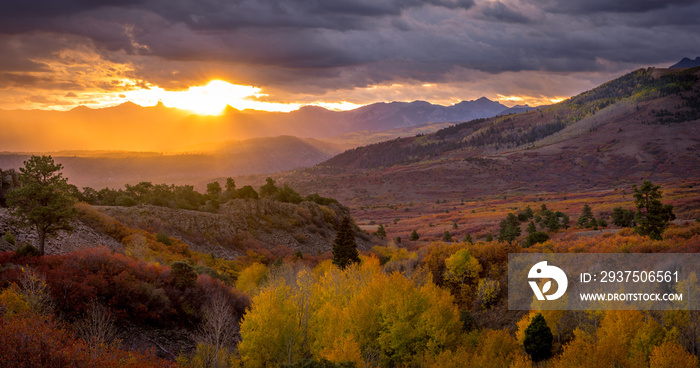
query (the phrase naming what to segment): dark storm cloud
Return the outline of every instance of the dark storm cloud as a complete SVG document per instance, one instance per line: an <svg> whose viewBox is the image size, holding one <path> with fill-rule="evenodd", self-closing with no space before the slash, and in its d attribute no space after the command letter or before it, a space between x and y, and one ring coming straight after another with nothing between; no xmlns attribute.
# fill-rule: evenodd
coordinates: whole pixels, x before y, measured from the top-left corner
<svg viewBox="0 0 700 368"><path fill-rule="evenodd" d="M80 46L90 48L107 61L133 64L135 78L163 86L200 82L209 77L229 77L233 81L258 85L274 84L288 90L312 90L321 94L325 90L370 86L383 83L409 81L433 83L469 80L463 70L475 70L491 73L514 71L589 72L614 72L640 66L670 61L697 54L693 48L700 44L700 0L642 1L634 0L501 0L495 1L453 0L198 0L67 1L41 0L37 1L14 1L0 13L0 73L5 73L0 84L37 83L36 79L21 74L45 71L45 61L55 57L58 50Z"/></svg>
<svg viewBox="0 0 700 368"><path fill-rule="evenodd" d="M231 2L224 2L216 0L191 1L152 0L146 7L167 19L183 22L196 29L235 29L243 27L289 28L348 29L366 28L373 19L400 15L403 10L430 5L454 9L460 8L467 9L474 5L473 0L335 0L331 1L319 0L312 1L304 0L246 0Z"/></svg>
<svg viewBox="0 0 700 368"><path fill-rule="evenodd" d="M508 23L530 23L531 21L529 18L520 12L513 10L503 3L499 1L495 1L487 4L482 8L482 13L487 19L491 19L496 21Z"/></svg>
<svg viewBox="0 0 700 368"><path fill-rule="evenodd" d="M574 14L610 12L621 13L639 13L657 10L675 6L685 6L698 4L700 1L696 0L536 0L540 3L544 5L548 11Z"/></svg>

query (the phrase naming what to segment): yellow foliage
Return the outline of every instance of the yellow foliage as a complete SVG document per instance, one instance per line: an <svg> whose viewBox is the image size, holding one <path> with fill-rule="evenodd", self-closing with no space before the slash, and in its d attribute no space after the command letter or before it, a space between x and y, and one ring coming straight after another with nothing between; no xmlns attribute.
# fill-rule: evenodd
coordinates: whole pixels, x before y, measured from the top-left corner
<svg viewBox="0 0 700 368"><path fill-rule="evenodd" d="M477 367L486 368L507 367L513 364L521 365L526 363L529 359L524 356L525 353L520 349L516 341L507 331L501 330L488 330L480 336L480 341L476 350L476 355L473 360L473 366Z"/></svg>
<svg viewBox="0 0 700 368"><path fill-rule="evenodd" d="M464 249L457 251L445 260L445 264L446 268L445 277L454 282L464 283L464 280L468 278L472 279L476 279L481 271L482 268L477 259L471 256L468 250Z"/></svg>
<svg viewBox="0 0 700 368"><path fill-rule="evenodd" d="M366 366L362 358L359 344L349 335L338 336L331 346L325 347L323 351L321 351L320 356L334 363L349 362L355 363L355 366L359 368Z"/></svg>
<svg viewBox="0 0 700 368"><path fill-rule="evenodd" d="M252 299L252 308L246 315L241 325L242 341L239 348L244 365L254 367L293 363L306 354L336 362L352 361L358 366L376 366L380 361L398 365L414 362L423 356L436 354L446 349L455 349L460 341L461 325L458 311L449 292L427 282L418 285L400 273L386 274L382 272L377 258L371 257L344 269L321 266L312 271L303 269L293 274L274 279Z"/></svg>
<svg viewBox="0 0 700 368"><path fill-rule="evenodd" d="M301 356L301 333L298 322L294 317L298 313L291 299L291 289L282 280L274 284L269 285L252 299L253 309L246 314L241 324L240 330L243 337L242 341L239 345L239 350L245 367L262 367L298 361Z"/></svg>
<svg viewBox="0 0 700 368"><path fill-rule="evenodd" d="M587 334L578 329L575 332L575 339L565 346L562 353L555 361L554 367L590 367L594 366L607 367L613 366L626 367L649 367L650 359L659 344L672 336L657 322L652 318L639 311L607 311L601 322L600 326L595 334Z"/></svg>
<svg viewBox="0 0 700 368"><path fill-rule="evenodd" d="M236 288L250 295L256 295L263 283L267 278L267 273L268 271L266 266L257 262L255 262L240 273L236 282Z"/></svg>
<svg viewBox="0 0 700 368"><path fill-rule="evenodd" d="M16 284L12 283L9 287L3 290L0 294L0 303L5 309L5 315L8 316L25 313L30 310L30 306L25 297L21 292L19 288Z"/></svg>
<svg viewBox="0 0 700 368"><path fill-rule="evenodd" d="M649 359L649 368L698 368L698 357L689 353L673 341L668 341L656 347L652 350Z"/></svg>

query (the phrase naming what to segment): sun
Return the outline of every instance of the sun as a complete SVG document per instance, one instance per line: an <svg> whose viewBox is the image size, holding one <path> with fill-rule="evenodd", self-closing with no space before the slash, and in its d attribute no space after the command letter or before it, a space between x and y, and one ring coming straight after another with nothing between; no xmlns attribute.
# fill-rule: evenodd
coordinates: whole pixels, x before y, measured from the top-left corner
<svg viewBox="0 0 700 368"><path fill-rule="evenodd" d="M190 87L187 91L175 92L169 95L163 102L166 106L175 107L188 110L201 115L220 115L228 105L236 107L243 105L246 98L260 96L260 89L252 86L235 85L221 80L213 80L203 86Z"/></svg>
<svg viewBox="0 0 700 368"><path fill-rule="evenodd" d="M300 104L288 104L259 101L260 97L265 96L259 87L233 84L222 80L212 80L205 85L201 86L193 86L183 91L167 91L157 86L125 93L125 99L144 106L151 105L161 102L166 106L190 111L199 115L221 115L228 104L239 110L252 109L259 110L288 112L299 108Z"/></svg>

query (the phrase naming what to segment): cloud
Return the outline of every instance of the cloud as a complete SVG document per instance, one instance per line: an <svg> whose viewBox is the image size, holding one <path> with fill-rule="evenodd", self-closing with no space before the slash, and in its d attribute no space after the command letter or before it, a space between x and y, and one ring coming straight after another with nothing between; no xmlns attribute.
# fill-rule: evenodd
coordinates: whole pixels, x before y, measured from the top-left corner
<svg viewBox="0 0 700 368"><path fill-rule="evenodd" d="M640 13L653 11L671 7L681 7L693 5L697 5L700 1L696 0L613 0L578 0L574 1L568 0L535 0L546 7L548 11L556 13L568 13L573 14L614 12L615 13Z"/></svg>
<svg viewBox="0 0 700 368"><path fill-rule="evenodd" d="M348 0L326 1L286 0L185 0L67 1L58 6L54 0L41 0L33 2L11 2L0 15L0 89L24 87L60 90L60 98L68 91L94 90L116 92L152 85L179 90L217 78L240 84L257 86L286 98L342 98L343 93L356 93L360 102L361 90L375 86L443 84L456 94L457 88L486 88L490 94L498 85L503 96L515 95L502 75L555 75L557 79L585 85L583 77L572 80L561 75L568 73L588 73L590 79L617 75L638 67L675 62L684 56L697 54L696 45L700 44L700 0L643 1L569 0ZM545 95L554 88L531 80L538 90L528 90L530 96ZM445 95L427 94L443 100ZM521 81L521 91L529 84Z"/></svg>
<svg viewBox="0 0 700 368"><path fill-rule="evenodd" d="M500 1L494 1L492 2L486 2L481 9L484 18L499 22L512 23L519 23L524 24L531 23L531 19L522 13L514 10Z"/></svg>

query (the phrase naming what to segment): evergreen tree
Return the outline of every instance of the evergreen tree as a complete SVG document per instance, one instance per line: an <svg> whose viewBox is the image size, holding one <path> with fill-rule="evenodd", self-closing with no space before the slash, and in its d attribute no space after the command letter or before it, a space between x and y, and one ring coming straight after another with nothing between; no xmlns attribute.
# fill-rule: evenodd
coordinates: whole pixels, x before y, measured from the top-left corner
<svg viewBox="0 0 700 368"><path fill-rule="evenodd" d="M51 156L33 156L28 160L24 162L24 167L20 169L19 181L20 186L9 191L6 196L7 202L13 214L21 219L24 225L33 226L38 234L38 248L40 255L44 254L45 239L47 235L60 230L71 230L70 220L76 216L77 212L73 206L75 199L69 194L67 180L62 177L61 169L63 168L61 164L55 164Z"/></svg>
<svg viewBox="0 0 700 368"><path fill-rule="evenodd" d="M232 199L237 197L237 193L235 180L233 178L229 177L226 180L225 186L225 190L227 198Z"/></svg>
<svg viewBox="0 0 700 368"><path fill-rule="evenodd" d="M545 220L545 226L549 229L550 233L558 230L560 225L559 220L555 212L549 211Z"/></svg>
<svg viewBox="0 0 700 368"><path fill-rule="evenodd" d="M603 228L607 228L608 224L606 220L601 217L596 221L597 227Z"/></svg>
<svg viewBox="0 0 700 368"><path fill-rule="evenodd" d="M258 199L259 197L257 192L249 185L247 185L237 190L237 197L239 198L246 199L250 198L251 199Z"/></svg>
<svg viewBox="0 0 700 368"><path fill-rule="evenodd" d="M208 195L210 199L218 199L218 196L221 194L222 190L221 186L219 182L215 181L216 182L208 183L207 186L207 195Z"/></svg>
<svg viewBox="0 0 700 368"><path fill-rule="evenodd" d="M584 206L582 210L582 213L577 222L577 226L582 227L589 228L597 225L590 207L588 204L584 204Z"/></svg>
<svg viewBox="0 0 700 368"><path fill-rule="evenodd" d="M350 220L346 215L341 222L333 245L333 263L342 269L343 269L352 263L359 263L360 261L359 255Z"/></svg>
<svg viewBox="0 0 700 368"><path fill-rule="evenodd" d="M520 227L520 223L517 217L513 214L509 213L506 219L502 220L500 224L499 236L499 240L502 241L512 242L519 236L521 232Z"/></svg>
<svg viewBox="0 0 700 368"><path fill-rule="evenodd" d="M267 179L266 177L266 184L260 187L259 192L259 193L261 197L269 197L275 194L279 189L275 184L275 182L272 178L268 177Z"/></svg>
<svg viewBox="0 0 700 368"><path fill-rule="evenodd" d="M387 234L386 233L385 228L383 224L379 224L376 233L377 236L383 239L385 238Z"/></svg>
<svg viewBox="0 0 700 368"><path fill-rule="evenodd" d="M409 237L410 242L411 241L415 241L419 240L420 237L416 230L413 230Z"/></svg>
<svg viewBox="0 0 700 368"><path fill-rule="evenodd" d="M446 242L452 242L453 240L452 236L449 231L445 231L443 234L442 240Z"/></svg>
<svg viewBox="0 0 700 368"><path fill-rule="evenodd" d="M544 242L550 239L550 237L547 233L539 231L537 231L530 233L526 238L524 246L525 248L529 247L535 244Z"/></svg>
<svg viewBox="0 0 700 368"><path fill-rule="evenodd" d="M561 225L564 229L568 229L569 227L570 219L568 215L564 214L562 214L561 219L562 217Z"/></svg>
<svg viewBox="0 0 700 368"><path fill-rule="evenodd" d="M493 240L493 235L490 233L489 232L486 236L485 240L488 242L494 241Z"/></svg>
<svg viewBox="0 0 700 368"><path fill-rule="evenodd" d="M635 227L634 221L635 215L635 211L631 210L626 210L620 207L615 207L611 216L611 222L615 225L621 227Z"/></svg>
<svg viewBox="0 0 700 368"><path fill-rule="evenodd" d="M528 226L527 230L528 234L531 234L537 231L537 229L535 225L534 221L531 221Z"/></svg>
<svg viewBox="0 0 700 368"><path fill-rule="evenodd" d="M664 205L660 200L662 196L662 192L659 185L655 185L646 179L640 188L633 186L634 192L635 203L637 207L637 212L635 216L635 220L638 224L634 231L642 235L648 235L651 239L658 240L662 239L661 235L675 217L672 205Z"/></svg>
<svg viewBox="0 0 700 368"><path fill-rule="evenodd" d="M553 339L553 335L542 314L540 313L533 317L533 318L525 331L525 337L523 343L525 350L531 357L534 362L541 361L550 357L551 353Z"/></svg>
<svg viewBox="0 0 700 368"><path fill-rule="evenodd" d="M464 242L468 242L469 244L473 244L473 240L470 234L468 233L467 233L464 238Z"/></svg>

